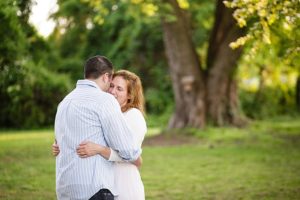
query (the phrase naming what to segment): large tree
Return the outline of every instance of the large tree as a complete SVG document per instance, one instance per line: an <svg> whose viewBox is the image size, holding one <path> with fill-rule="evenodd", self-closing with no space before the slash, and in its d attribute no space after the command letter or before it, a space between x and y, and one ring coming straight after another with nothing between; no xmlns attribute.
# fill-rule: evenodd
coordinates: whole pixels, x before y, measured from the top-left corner
<svg viewBox="0 0 300 200"><path fill-rule="evenodd" d="M200 57L197 55L196 50L191 38L189 20L185 10L181 8L176 0L168 0L167 2L171 7L169 15L174 17L167 16L163 17L163 21L164 41L172 79L176 105L175 112L169 124L169 128L198 127L204 127L208 119L217 125L232 124L241 125L242 121L238 109L237 87L234 74L236 70L238 60L241 54L241 49L232 50L228 45L243 35L243 31L236 24L232 16L232 10L225 7L222 0L216 1L215 20L213 28L210 38L207 56L207 63L205 67L201 66Z"/></svg>

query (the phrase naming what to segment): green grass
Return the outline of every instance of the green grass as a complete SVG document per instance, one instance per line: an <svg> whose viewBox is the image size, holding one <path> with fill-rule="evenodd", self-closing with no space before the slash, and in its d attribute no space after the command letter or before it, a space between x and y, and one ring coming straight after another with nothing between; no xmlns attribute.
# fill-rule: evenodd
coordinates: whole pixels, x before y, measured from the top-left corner
<svg viewBox="0 0 300 200"><path fill-rule="evenodd" d="M202 131L197 130L193 132L200 142L193 144L163 147L145 146L143 152L144 163L141 170L142 177L145 187L147 200L169 200L226 199L300 199L300 118L293 118L272 120L261 122L255 122L246 129L226 128L208 128ZM44 199L55 199L55 163L50 151L54 133L50 131L14 131L0 133L0 199ZM151 129L149 135L153 135L160 129Z"/></svg>

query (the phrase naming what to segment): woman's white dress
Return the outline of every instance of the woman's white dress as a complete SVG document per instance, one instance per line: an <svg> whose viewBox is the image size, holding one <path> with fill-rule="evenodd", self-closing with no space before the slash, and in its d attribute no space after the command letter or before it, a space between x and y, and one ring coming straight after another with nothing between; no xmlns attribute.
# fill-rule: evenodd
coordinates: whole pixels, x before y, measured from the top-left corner
<svg viewBox="0 0 300 200"><path fill-rule="evenodd" d="M145 200L144 186L138 169L134 164L127 162L123 161L114 150L111 150L111 154L109 160L110 161L116 161L114 166L115 178L115 184L118 191L118 196L114 199L119 200ZM146 123L142 113L136 108L132 108L127 111L123 113L127 122L129 126L132 130L134 134L137 143L141 146L145 135L147 131Z"/></svg>

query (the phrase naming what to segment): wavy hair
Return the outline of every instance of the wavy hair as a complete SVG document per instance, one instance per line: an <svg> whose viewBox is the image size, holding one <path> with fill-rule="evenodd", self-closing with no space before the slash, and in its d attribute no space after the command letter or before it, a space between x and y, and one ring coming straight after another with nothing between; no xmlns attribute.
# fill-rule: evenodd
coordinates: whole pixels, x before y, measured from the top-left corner
<svg viewBox="0 0 300 200"><path fill-rule="evenodd" d="M140 78L134 73L127 70L119 70L113 74L113 78L117 77L121 77L126 81L127 85L127 90L129 98L126 105L125 106L121 108L122 112L125 112L131 108L135 108L139 109L145 116L145 111L144 107L145 103L142 84Z"/></svg>

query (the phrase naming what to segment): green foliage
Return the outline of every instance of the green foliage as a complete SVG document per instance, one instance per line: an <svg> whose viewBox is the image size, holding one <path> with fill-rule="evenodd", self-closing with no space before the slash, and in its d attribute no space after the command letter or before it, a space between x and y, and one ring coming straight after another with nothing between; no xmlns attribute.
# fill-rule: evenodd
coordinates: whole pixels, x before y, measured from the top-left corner
<svg viewBox="0 0 300 200"><path fill-rule="evenodd" d="M0 2L0 13L1 23L0 36L2 41L0 45L0 96L1 100L0 109L0 127L30 128L33 127L48 126L53 124L57 104L70 89L69 77L59 75L48 70L52 67L51 62L55 61L56 57L51 45L44 40L28 22L29 14L30 16L31 1L17 1L9 0Z"/></svg>
<svg viewBox="0 0 300 200"><path fill-rule="evenodd" d="M233 1L224 1L226 6L235 9L233 16L235 17L239 26L241 27L248 26L248 31L247 35L239 39L235 42L231 44L231 48L236 48L239 46L244 45L247 41L251 41L253 44L253 51L259 50L258 45L262 42L265 44L271 44L275 43L275 45L279 44L282 52L281 56L289 61L294 62L293 59L299 60L300 42L300 31L298 27L300 26L300 19L299 15L300 5L298 0L275 0L271 1L265 0L260 1L252 0L237 0Z"/></svg>
<svg viewBox="0 0 300 200"><path fill-rule="evenodd" d="M241 91L240 96L241 106L243 111L248 117L256 119L263 119L280 115L296 115L295 105L294 100L294 91L291 87L289 90L281 90L277 88L264 88L259 94L249 91Z"/></svg>
<svg viewBox="0 0 300 200"><path fill-rule="evenodd" d="M41 66L34 65L34 63L28 63L24 68L24 75L22 79L7 88L7 97L9 100L9 111L2 113L5 114L6 123L1 126L10 127L17 127L30 128L35 127L48 126L53 124L57 105L63 98L66 93L70 90L70 83L68 77L56 74L49 71ZM21 113L27 113L25 115Z"/></svg>
<svg viewBox="0 0 300 200"><path fill-rule="evenodd" d="M191 23L193 34L193 38L194 44L198 45L197 46L197 49L203 49L207 50L202 46L208 43L209 39L209 34L212 28L214 20L215 3L216 2L207 0L203 0L200 2L196 0L192 0L194 1L189 1L191 2L189 7L188 10L191 14ZM205 59L205 56L201 56L201 58Z"/></svg>
<svg viewBox="0 0 300 200"><path fill-rule="evenodd" d="M172 105L166 105L167 108L165 108L163 113L153 114L152 113L146 115L146 120L148 129L151 131L151 135L153 132L152 130L154 127L156 131L157 129L156 133L159 133L164 130L167 129L169 120L172 115L174 109L173 107L174 105L170 104ZM149 134L148 132L147 134Z"/></svg>
<svg viewBox="0 0 300 200"><path fill-rule="evenodd" d="M0 1L0 19L1 23L0 36L1 40L0 47L0 67L1 71L4 70L8 70L13 71L8 65L17 63L19 61L20 57L24 52L25 46L25 35L22 31L21 25L18 17L16 14L18 10L17 6L15 1L12 0Z"/></svg>
<svg viewBox="0 0 300 200"><path fill-rule="evenodd" d="M238 74L240 93L241 108L248 117L259 119L271 117L288 113L292 115L296 113L295 96L295 88L298 71L286 60L283 61L278 55L279 46L269 45L261 43L259 47L258 54L245 54L239 64ZM250 50L249 45L245 45L246 51Z"/></svg>
<svg viewBox="0 0 300 200"><path fill-rule="evenodd" d="M230 47L235 48L245 44L245 53L244 58L240 61L239 76L240 83L241 88L240 97L241 106L246 115L252 118L265 118L288 113L292 115L296 112L295 97L295 91L296 79L299 73L299 64L300 32L298 27L300 26L299 9L300 4L297 0L271 1L264 0L262 1L249 0L251 1L238 0L236 1L223 1L227 6L234 9L234 16L239 26L248 28L248 33L243 37L232 43ZM258 80L260 81L254 89L251 83L246 86L243 82Z"/></svg>

